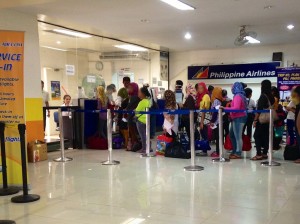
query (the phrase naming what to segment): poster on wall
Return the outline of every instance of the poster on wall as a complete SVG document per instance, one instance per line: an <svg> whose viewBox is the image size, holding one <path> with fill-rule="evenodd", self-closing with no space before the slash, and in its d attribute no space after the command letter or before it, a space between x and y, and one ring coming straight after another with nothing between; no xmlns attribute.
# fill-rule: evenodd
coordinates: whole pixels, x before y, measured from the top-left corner
<svg viewBox="0 0 300 224"><path fill-rule="evenodd" d="M169 68L168 61L169 56L168 52L160 52L160 80L163 81L168 81L169 72Z"/></svg>
<svg viewBox="0 0 300 224"><path fill-rule="evenodd" d="M211 79L234 79L257 78L269 78L276 77L276 67L280 66L280 62L268 62L264 63L240 64L225 65L193 66L188 66L188 80Z"/></svg>
<svg viewBox="0 0 300 224"><path fill-rule="evenodd" d="M75 75L75 66L73 65L65 65L66 73L66 75L73 76Z"/></svg>
<svg viewBox="0 0 300 224"><path fill-rule="evenodd" d="M300 85L300 67L291 67L289 68L278 68L277 71L277 86L280 92L280 98L283 99L290 96L290 92L294 86L296 86Z"/></svg>
<svg viewBox="0 0 300 224"><path fill-rule="evenodd" d="M20 148L20 140L18 128L18 124L25 124L24 111L24 76L23 72L24 56L24 32L10 31L0 31L0 121L5 123L5 137L6 153L8 176L8 184L21 185L22 181L21 153ZM2 181L1 177L0 181Z"/></svg>
<svg viewBox="0 0 300 224"><path fill-rule="evenodd" d="M60 81L51 81L51 99L54 100L61 100L61 94Z"/></svg>

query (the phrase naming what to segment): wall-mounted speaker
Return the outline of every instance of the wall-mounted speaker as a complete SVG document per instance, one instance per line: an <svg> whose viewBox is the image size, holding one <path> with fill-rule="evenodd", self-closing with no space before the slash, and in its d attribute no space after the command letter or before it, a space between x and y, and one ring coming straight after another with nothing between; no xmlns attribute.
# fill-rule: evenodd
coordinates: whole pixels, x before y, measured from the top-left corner
<svg viewBox="0 0 300 224"><path fill-rule="evenodd" d="M274 52L272 57L272 61L277 61L278 63L278 61L282 62L283 60L283 52Z"/></svg>

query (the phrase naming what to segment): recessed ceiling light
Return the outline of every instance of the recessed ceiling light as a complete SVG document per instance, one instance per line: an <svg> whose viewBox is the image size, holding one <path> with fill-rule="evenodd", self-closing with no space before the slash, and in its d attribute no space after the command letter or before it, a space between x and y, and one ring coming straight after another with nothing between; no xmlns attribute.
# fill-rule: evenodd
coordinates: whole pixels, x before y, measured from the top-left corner
<svg viewBox="0 0 300 224"><path fill-rule="evenodd" d="M294 29L294 25L292 24L291 24L287 26L287 29L291 30Z"/></svg>
<svg viewBox="0 0 300 224"><path fill-rule="evenodd" d="M61 44L61 41L56 41L57 44Z"/></svg>
<svg viewBox="0 0 300 224"><path fill-rule="evenodd" d="M129 44L125 44L123 45L115 45L115 47L126 50L131 51L148 51L146 48L134 45Z"/></svg>
<svg viewBox="0 0 300 224"><path fill-rule="evenodd" d="M189 5L178 0L161 0L161 1L170 5L173 7L174 7L180 10L194 10L195 8Z"/></svg>
<svg viewBox="0 0 300 224"><path fill-rule="evenodd" d="M53 31L57 33L63 34L76 37L83 38L87 38L91 37L91 35L79 32L71 31L72 30L58 29L54 29Z"/></svg>
<svg viewBox="0 0 300 224"><path fill-rule="evenodd" d="M184 37L186 38L184 39L191 39L192 36L191 35L189 32L187 32Z"/></svg>
<svg viewBox="0 0 300 224"><path fill-rule="evenodd" d="M272 9L274 7L271 5L266 5L268 6L264 6L264 9L269 10L267 9Z"/></svg>

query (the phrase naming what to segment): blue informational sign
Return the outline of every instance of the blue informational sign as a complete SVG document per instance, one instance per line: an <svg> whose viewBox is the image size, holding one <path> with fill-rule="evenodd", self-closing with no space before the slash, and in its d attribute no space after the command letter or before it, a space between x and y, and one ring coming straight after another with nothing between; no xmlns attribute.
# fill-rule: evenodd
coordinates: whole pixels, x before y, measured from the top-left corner
<svg viewBox="0 0 300 224"><path fill-rule="evenodd" d="M280 62L270 62L266 63L261 63L245 64L223 65L199 66L188 66L188 80L209 79L234 79L257 78L269 78L276 77L276 67L280 66Z"/></svg>
<svg viewBox="0 0 300 224"><path fill-rule="evenodd" d="M278 77L277 81L277 85L280 92L281 99L286 99L284 98L290 95L290 92L294 86L296 86L300 85L300 68L298 67L291 67L289 68L278 68L277 71L277 77Z"/></svg>

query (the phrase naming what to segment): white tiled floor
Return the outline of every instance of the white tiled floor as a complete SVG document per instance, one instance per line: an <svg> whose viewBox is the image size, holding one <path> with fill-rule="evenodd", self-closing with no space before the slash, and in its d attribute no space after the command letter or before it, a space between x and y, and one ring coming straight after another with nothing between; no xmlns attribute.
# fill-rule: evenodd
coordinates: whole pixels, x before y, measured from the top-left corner
<svg viewBox="0 0 300 224"><path fill-rule="evenodd" d="M204 166L206 170L199 172L184 172L183 167L190 164L190 160L172 159L162 157L150 158L140 158L138 154L114 149L114 158L122 163L117 166L103 166L99 163L107 158L107 151L78 150L66 151L74 160L67 163L60 163L52 162L52 159L58 157L58 152L50 153L48 161L29 165L29 175L33 193L41 195L41 201L27 204L12 204L9 197L0 197L0 219L13 219L19 224L46 224L50 223L63 224L89 224L98 223L136 224L157 223L186 224L190 223L207 224L300 224L300 166L289 162L282 161L281 157L282 151L276 152L274 157L281 162L282 166L269 168L261 167L259 162L253 162L246 159L232 161L224 164L212 163L210 158L197 158L197 164Z"/></svg>

